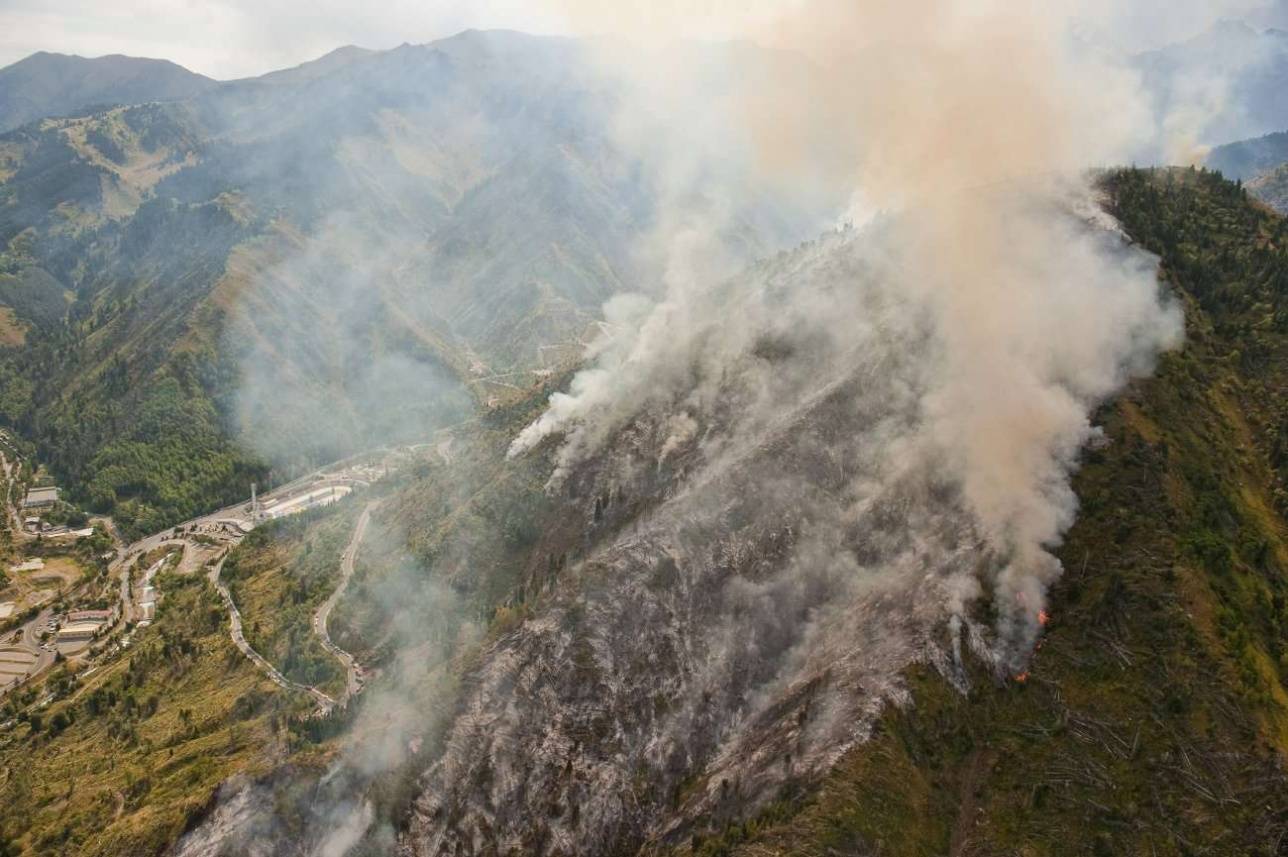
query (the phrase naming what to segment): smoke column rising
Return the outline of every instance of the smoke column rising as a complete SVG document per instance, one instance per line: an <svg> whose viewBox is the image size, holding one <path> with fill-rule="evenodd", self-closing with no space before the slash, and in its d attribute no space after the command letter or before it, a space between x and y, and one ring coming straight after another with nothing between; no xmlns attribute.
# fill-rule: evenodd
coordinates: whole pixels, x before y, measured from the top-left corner
<svg viewBox="0 0 1288 857"><path fill-rule="evenodd" d="M767 181L852 187L857 212L885 211L899 220L898 288L935 319L935 371L922 400L923 432L953 472L987 542L1006 561L997 577L1002 637L1019 648L998 654L1013 665L1023 660L1045 589L1060 570L1050 553L1077 510L1067 479L1081 447L1093 433L1087 412L1179 338L1179 315L1158 302L1149 266L1125 270L1121 260L1090 243L1073 241L1070 224L1050 212L1051 200L1095 210L1077 176L1089 167L1117 162L1147 145L1155 127L1135 74L1071 38L1078 11L1072 3L1002 3L929 0L897 4L819 0L798 4L764 28L768 42L811 59L806 72L754 80L741 91L743 127ZM574 379L570 394L553 396L549 410L517 439L510 452L518 454L554 432L564 435L554 482L598 447L644 401L665 399L685 377L682 341L706 323L699 295L711 281L674 275L662 300L641 318L639 306L618 302L606 311L624 333L600 347L597 363ZM679 123L702 109L676 97L665 106ZM622 64L618 51L607 67L628 78L659 73ZM658 27L664 35L683 19L663 10ZM589 27L604 26L603 12L585 11ZM675 242L680 255L694 239L687 234Z"/></svg>
<svg viewBox="0 0 1288 857"><path fill-rule="evenodd" d="M723 128L686 95L684 49L605 50L605 73L625 78L639 94L617 126L624 146L649 151L652 168L684 178L706 157L747 152L766 188L845 188L860 229L836 232L729 279L703 269L702 248L727 228L718 218L663 217L649 242L672 250L659 294L616 298L604 308L613 333L595 346L590 365L512 442L510 457L553 449L552 497L596 500L581 556L557 577L523 624L484 652L438 762L426 773L406 842L409 855L503 851L610 854L750 812L792 779L817 776L861 740L884 703L905 699L900 677L911 662L930 662L960 682L961 636L1003 676L1022 671L1033 649L1046 590L1061 570L1052 552L1077 512L1070 480L1081 447L1096 434L1088 414L1181 337L1181 315L1161 298L1153 258L1131 247L1099 208L1085 171L1152 143L1154 122L1134 74L1071 39L1072 10L1050 4L1015 7L936 1L888 4L798 3L768 28L786 54L729 83L737 95L736 122ZM599 529L604 500L623 491L646 502ZM665 116L675 136L645 134L649 115ZM979 624L978 601L992 598L996 623ZM675 33L662 8L661 37Z"/></svg>
<svg viewBox="0 0 1288 857"><path fill-rule="evenodd" d="M1045 590L1061 571L1052 552L1077 511L1069 480L1082 446L1095 435L1089 412L1180 340L1181 315L1160 298L1152 259L1128 247L1098 209L1083 172L1159 145L1154 117L1135 73L1071 36L1079 26L1113 26L1110 4L807 0L756 14L746 31L785 52L726 79L736 108L714 112L688 83L703 52L598 41L601 70L630 87L614 127L619 144L638 155L667 195L644 245L667 255L657 289L613 298L604 309L613 332L596 345L586 369L514 440L512 457L551 441L555 448L551 488L579 479L597 490L627 485L636 497L650 472L667 475L664 502L623 536L592 542L550 600L482 657L425 788L407 845L414 853L479 840L482 829L514 844L523 825L547 823L570 853L605 853L631 836L667 830L662 800L626 805L632 783L666 784L697 772L708 785L783 767L760 751L805 688L833 680L811 720L798 769L817 773L861 737L881 703L898 697L898 671L940 644L938 631L969 629L972 643L1005 674L1021 669L1032 649ZM846 200L859 232L831 235L761 275L731 277L737 260L715 251L738 229L721 198L700 195L705 168L723 159L750 163L767 197ZM625 31L664 42L687 31L689 19L678 3L648 10L569 7L587 32ZM594 708L613 712L613 753L598 752L576 700L582 669L600 670ZM341 854L372 819L363 804L339 812L323 847ZM595 787L579 827L550 817L535 802L555 797L572 806L587 781ZM993 597L999 624L986 630L972 623L972 603ZM698 816L721 799L716 786L695 798ZM757 552L774 556L768 571L750 562ZM630 659L640 646L651 656L644 665ZM647 584L675 578L659 595ZM710 15L739 14L716 2ZM735 534L730 519L751 521Z"/></svg>

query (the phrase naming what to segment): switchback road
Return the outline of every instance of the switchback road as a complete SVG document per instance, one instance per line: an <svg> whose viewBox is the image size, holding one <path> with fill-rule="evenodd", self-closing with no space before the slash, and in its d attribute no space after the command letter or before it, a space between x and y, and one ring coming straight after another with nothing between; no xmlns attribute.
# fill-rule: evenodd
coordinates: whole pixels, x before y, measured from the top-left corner
<svg viewBox="0 0 1288 857"><path fill-rule="evenodd" d="M328 625L329 616L347 588L354 571L355 560L376 503L371 500L364 508L359 518L350 541L341 557L341 576L336 588L316 612L313 618L313 629L324 648L340 661L346 671L346 700L359 692L361 688L358 668L352 655L335 645L329 634Z"/></svg>

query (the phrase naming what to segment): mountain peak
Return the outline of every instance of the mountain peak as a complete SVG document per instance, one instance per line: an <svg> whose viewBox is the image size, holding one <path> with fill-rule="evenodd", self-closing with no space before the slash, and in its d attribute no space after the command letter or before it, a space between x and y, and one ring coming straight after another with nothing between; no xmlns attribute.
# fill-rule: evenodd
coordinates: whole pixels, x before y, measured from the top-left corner
<svg viewBox="0 0 1288 857"><path fill-rule="evenodd" d="M283 84L296 84L315 80L337 70L376 54L378 51L351 44L335 48L319 57L292 67L271 72L249 79L260 83Z"/></svg>
<svg viewBox="0 0 1288 857"><path fill-rule="evenodd" d="M0 70L0 133L40 118L72 114L94 105L175 100L194 96L217 85L216 81L188 70L168 60L133 57L115 54L92 58L41 51Z"/></svg>

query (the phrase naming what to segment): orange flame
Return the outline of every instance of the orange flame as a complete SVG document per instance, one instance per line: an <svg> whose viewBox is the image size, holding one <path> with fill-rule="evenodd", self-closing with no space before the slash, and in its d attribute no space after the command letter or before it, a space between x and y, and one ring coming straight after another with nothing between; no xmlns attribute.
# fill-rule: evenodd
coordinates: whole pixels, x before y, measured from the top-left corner
<svg viewBox="0 0 1288 857"><path fill-rule="evenodd" d="M1039 610L1038 614L1038 618L1039 624L1045 626L1049 622L1050 618L1049 613L1045 610Z"/></svg>
<svg viewBox="0 0 1288 857"><path fill-rule="evenodd" d="M1025 683L1029 676L1029 672L1025 671L1016 675L1013 679L1018 683Z"/></svg>

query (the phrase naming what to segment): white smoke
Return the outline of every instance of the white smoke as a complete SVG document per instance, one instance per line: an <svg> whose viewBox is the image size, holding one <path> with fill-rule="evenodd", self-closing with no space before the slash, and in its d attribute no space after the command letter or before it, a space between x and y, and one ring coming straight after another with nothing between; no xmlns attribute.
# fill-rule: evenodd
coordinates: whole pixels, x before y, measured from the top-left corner
<svg viewBox="0 0 1288 857"><path fill-rule="evenodd" d="M1045 590L1060 571L1050 551L1073 520L1077 504L1068 482L1080 449L1094 433L1089 411L1180 339L1180 314L1160 300L1151 260L1106 246L1081 220L1056 211L1089 208L1085 170L1137 151L1153 134L1155 122L1133 72L1074 40L1075 4L926 1L898 4L820 0L798 4L771 25L776 43L812 57L809 71L756 80L742 92L744 125L768 184L839 182L898 226L865 236L888 261L886 289L912 313L929 317L934 333L917 356L925 378L916 437L905 446L938 461L954 476L987 544L1004 561L995 578L1005 657L1023 659L1010 647L1031 642ZM747 298L678 262L656 304L619 300L605 307L614 333L597 347L591 363L512 444L512 457L555 434L561 437L552 487L644 408L704 394L691 389L695 378L716 378L764 329ZM793 306L800 324L844 341L846 327L863 323L826 305ZM674 233L676 259L688 259L704 239L689 222ZM672 120L701 110L654 83ZM641 74L617 52L612 67L617 74ZM761 402L768 420L781 402Z"/></svg>
<svg viewBox="0 0 1288 857"><path fill-rule="evenodd" d="M594 520L577 535L586 551L532 607L532 618L487 650L471 680L442 757L427 776L409 839L410 854L445 853L495 835L497 851L543 842L537 853L623 853L637 842L753 810L794 778L817 776L866 735L882 706L907 698L899 677L912 662L931 662L961 685L961 638L1005 675L1022 669L1032 648L1043 591L1059 568L1050 552L1076 508L1067 480L1082 442L1094 433L1086 414L1179 334L1179 315L1160 304L1154 261L1046 185L973 192L981 216L1011 222L1018 242L1039 242L1042 251L1015 251L994 272L1012 315L968 321L1003 299L986 291L976 307L924 262L926 226L908 213L828 235L716 286L687 294L686 314L658 308L645 321L660 324L650 346L645 327L622 327L612 369L589 374L581 392L604 396L588 414L577 414L573 394L555 471L566 517L594 499ZM995 599L998 627L983 628L972 606L986 593ZM575 821L543 808L581 806ZM680 782L689 796L680 806L670 801Z"/></svg>
<svg viewBox="0 0 1288 857"><path fill-rule="evenodd" d="M427 694L389 695L392 726L353 753L356 790L395 767L428 721L448 731L444 752L429 776L410 846L430 851L486 830L519 849L522 829L546 824L564 852L612 853L613 837L651 831L665 813L655 794L629 806L637 781L664 787L693 773L710 788L695 798L695 816L720 802L720 780L762 775L767 791L788 776L771 757L792 741L796 770L817 773L865 734L875 710L900 694L898 675L913 660L960 661L961 634L1004 673L1022 669L1038 631L1036 615L1060 567L1052 552L1077 512L1070 481L1081 448L1096 435L1089 414L1181 337L1181 315L1160 296L1153 259L1128 246L1098 209L1086 171L1154 145L1158 122L1133 70L1071 37L1081 11L1074 3L801 0L755 24L756 35L787 50L781 58L703 65L704 51L599 43L604 71L627 85L617 118L616 140L643 163L661 197L656 225L641 241L640 256L665 256L658 283L607 302L604 330L585 368L513 442L510 457L556 443L550 487L654 489L651 506L620 533L583 532L580 555L516 630L481 654L456 715L415 709ZM862 224L738 275L737 236L755 233L704 179L722 160L751 171L755 192L807 212L827 202ZM322 840L345 847L372 819L357 799L329 825ZM547 803L573 804L587 782L595 789L579 828L550 818ZM435 657L432 669L406 670L407 683L451 685L450 668ZM980 598L993 597L999 624L983 630L971 616ZM683 31L684 11L662 4L663 36ZM816 706L797 736L785 711ZM589 703L581 699L586 670L600 678ZM734 96L717 110L706 97L714 87ZM613 747L594 744L607 719Z"/></svg>
<svg viewBox="0 0 1288 857"><path fill-rule="evenodd" d="M369 802L363 801L358 809L342 816L336 826L332 829L327 837L316 849L313 857L344 857L354 845L360 841L373 821L374 812Z"/></svg>

